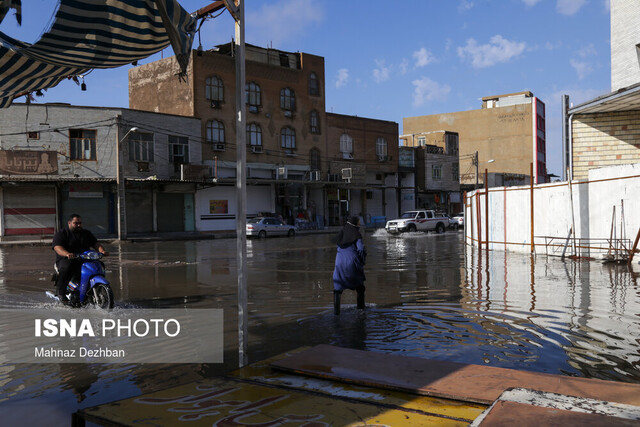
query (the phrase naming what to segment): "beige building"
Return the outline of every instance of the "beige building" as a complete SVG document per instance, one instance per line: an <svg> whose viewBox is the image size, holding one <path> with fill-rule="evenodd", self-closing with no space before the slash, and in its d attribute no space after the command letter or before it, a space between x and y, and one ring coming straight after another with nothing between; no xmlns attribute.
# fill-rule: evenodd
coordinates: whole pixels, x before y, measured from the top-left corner
<svg viewBox="0 0 640 427"><path fill-rule="evenodd" d="M246 45L246 84L244 89L247 115L246 141L247 147L247 213L249 217L264 212L278 213L291 223L300 212L319 225L336 225L347 214L385 212L385 203L381 188L387 185L387 174L397 173L397 146L398 124L370 119L326 114L325 109L325 83L324 58L306 53L294 53ZM192 51L190 64L184 83L177 79L178 64L174 56L131 69L129 73L130 107L142 110L170 113L200 118L202 125L202 157L216 179L218 185L202 190L196 200L199 230L235 229L236 126L234 44L229 43L207 51ZM366 177L376 170L384 177L379 183Z"/></svg>
<svg viewBox="0 0 640 427"><path fill-rule="evenodd" d="M528 91L511 94L491 96L482 99L482 109L403 118L403 142L410 146L426 146L434 135L442 131L454 132L459 135L460 183L472 186L478 181L482 185L485 168L491 173L501 173L523 175L529 175L532 163L535 182L547 182L545 104ZM476 169L480 173L476 176Z"/></svg>

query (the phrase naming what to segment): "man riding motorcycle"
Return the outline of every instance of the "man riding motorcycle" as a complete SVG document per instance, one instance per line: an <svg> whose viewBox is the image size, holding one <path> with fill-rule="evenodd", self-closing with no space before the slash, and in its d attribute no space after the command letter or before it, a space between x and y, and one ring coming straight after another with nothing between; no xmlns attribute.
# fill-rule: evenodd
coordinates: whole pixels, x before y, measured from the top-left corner
<svg viewBox="0 0 640 427"><path fill-rule="evenodd" d="M56 282L56 295L63 304L70 304L66 294L66 289L70 279L79 274L83 261L82 259L76 258L76 254L82 253L92 248L104 255L108 255L108 253L89 230L83 229L81 216L77 214L71 214L68 219L68 226L60 230L54 235L52 244L53 249L56 253L56 265L58 270L58 274Z"/></svg>

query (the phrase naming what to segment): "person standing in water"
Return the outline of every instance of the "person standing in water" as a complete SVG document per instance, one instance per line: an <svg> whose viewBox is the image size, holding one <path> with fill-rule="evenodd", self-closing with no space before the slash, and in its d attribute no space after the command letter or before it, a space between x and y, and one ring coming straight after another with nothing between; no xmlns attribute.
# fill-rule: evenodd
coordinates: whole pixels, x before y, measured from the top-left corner
<svg viewBox="0 0 640 427"><path fill-rule="evenodd" d="M364 269L366 258L366 251L360 231L360 222L358 216L351 216L336 237L337 251L333 275L334 293L334 315L340 315L340 302L342 293L345 288L357 291L357 309L365 309L365 290L364 281L366 280Z"/></svg>

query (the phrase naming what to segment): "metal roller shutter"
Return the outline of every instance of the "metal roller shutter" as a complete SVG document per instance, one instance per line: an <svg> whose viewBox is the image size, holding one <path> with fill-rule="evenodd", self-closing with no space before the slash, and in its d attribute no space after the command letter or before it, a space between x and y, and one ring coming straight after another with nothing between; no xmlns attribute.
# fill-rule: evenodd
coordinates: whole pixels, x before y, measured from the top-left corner
<svg viewBox="0 0 640 427"><path fill-rule="evenodd" d="M3 186L3 203L4 235L40 235L53 234L55 229L56 209L56 203L55 188L51 186L15 185L15 186Z"/></svg>

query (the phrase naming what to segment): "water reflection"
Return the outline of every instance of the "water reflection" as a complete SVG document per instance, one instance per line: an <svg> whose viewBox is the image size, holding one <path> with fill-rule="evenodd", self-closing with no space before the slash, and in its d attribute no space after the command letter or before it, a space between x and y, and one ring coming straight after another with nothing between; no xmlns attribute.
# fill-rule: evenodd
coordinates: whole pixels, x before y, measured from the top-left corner
<svg viewBox="0 0 640 427"><path fill-rule="evenodd" d="M329 234L248 241L247 248L249 311L249 357L252 362L301 346L325 343L360 349L429 358L624 381L640 381L640 342L640 293L637 286L638 273L624 266L572 261L496 251L479 253L463 244L462 233L429 234L414 233L390 237L383 231L364 235L368 250L366 312L355 310L355 293L345 291L341 316L333 316L331 275L336 251ZM225 364L217 365L36 365L0 363L0 402L11 403L10 411L0 403L0 408L16 421L36 416L30 408L39 403L49 408L38 413L47 424L52 419L67 423L69 414L83 406L90 406L221 373L237 366L237 318L236 241L228 239L202 241L129 243L109 247L114 256L107 258L107 276L112 282L118 307L191 307L222 308L224 312ZM0 248L0 307L42 307L49 303L42 290L49 289L53 255L49 247Z"/></svg>

